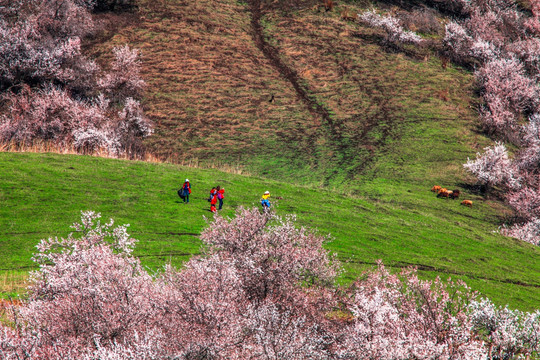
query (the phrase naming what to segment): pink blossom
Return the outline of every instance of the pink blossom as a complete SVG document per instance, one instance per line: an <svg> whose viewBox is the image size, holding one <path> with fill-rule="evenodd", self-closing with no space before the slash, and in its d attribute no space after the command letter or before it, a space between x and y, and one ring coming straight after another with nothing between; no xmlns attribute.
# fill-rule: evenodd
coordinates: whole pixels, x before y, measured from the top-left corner
<svg viewBox="0 0 540 360"><path fill-rule="evenodd" d="M395 44L404 43L418 44L423 41L421 37L415 33L410 31L405 31L397 18L390 16L383 17L377 14L373 9L357 16L362 21L374 27L383 29L387 34L387 40L391 43Z"/></svg>
<svg viewBox="0 0 540 360"><path fill-rule="evenodd" d="M517 223L510 226L504 226L500 229L500 233L506 236L513 237L530 243L534 245L540 245L540 219L535 217L531 220L524 223Z"/></svg>
<svg viewBox="0 0 540 360"><path fill-rule="evenodd" d="M480 109L480 120L486 133L491 134L495 134L507 140L519 142L517 134L518 128L516 114L512 111L508 100L503 98L497 94L490 94L485 94L484 98L486 105Z"/></svg>
<svg viewBox="0 0 540 360"><path fill-rule="evenodd" d="M498 142L492 147L486 147L484 150L484 154L478 153L476 160L468 159L467 163L463 165L466 169L475 175L480 183L488 186L501 185L507 185L512 188L517 188L519 185L519 179L516 174L515 168L509 158L505 145Z"/></svg>
<svg viewBox="0 0 540 360"><path fill-rule="evenodd" d="M120 137L125 137L131 135L140 138L144 138L150 136L153 132L152 124L148 118L144 114L140 103L132 98L127 98L123 109L118 114L120 120L119 126L117 130Z"/></svg>
<svg viewBox="0 0 540 360"><path fill-rule="evenodd" d="M128 45L121 47L116 47L113 49L114 59L111 71L103 76L99 81L99 85L106 94L117 101L122 101L123 99L137 97L141 95L144 88L145 84L140 75L140 68L141 64L139 58L139 51L136 49L131 50Z"/></svg>
<svg viewBox="0 0 540 360"><path fill-rule="evenodd" d="M126 46L113 48L115 58L110 72L104 73L95 62L81 55L81 38L92 33L94 26L88 10L95 5L101 7L104 2L89 0L37 0L33 1L13 1L0 5L0 12L7 15L0 18L0 90L11 89L2 95L10 106L9 111L0 118L0 141L30 145L35 141L53 142L60 147L73 145L80 152L90 152L103 150L112 155L138 156L144 153L141 139L152 134L152 122L145 116L139 103L134 97L141 97L144 83L140 75L139 52ZM113 111L116 105L124 110ZM99 94L100 88L104 95Z"/></svg>
<svg viewBox="0 0 540 360"><path fill-rule="evenodd" d="M471 56L477 58L483 62L488 61L499 56L499 49L491 43L482 39L475 39L470 46L469 52Z"/></svg>
<svg viewBox="0 0 540 360"><path fill-rule="evenodd" d="M294 225L294 218L280 218L272 214L262 214L256 209L239 209L235 219L225 219L217 214L202 235L205 246L202 255L192 257L181 270L170 267L152 277L132 254L135 242L127 233L126 226L115 227L112 220L102 224L99 214L90 211L82 213L81 221L73 225L74 233L63 239L53 238L40 241L34 259L40 268L32 274L29 297L10 311L13 328L0 325L0 356L4 359L76 360L173 359L351 359L360 358L383 359L482 359L493 349L500 357L534 353L538 349L539 313L524 313L495 308L484 302L474 302L478 297L463 282L419 280L415 269L407 269L396 275L387 271L382 264L346 289L335 289L333 282L338 272L337 263L322 246L324 239Z"/></svg>
<svg viewBox="0 0 540 360"><path fill-rule="evenodd" d="M473 324L473 330L482 336L489 346L489 359L494 355L510 357L522 355L527 357L534 353L538 350L540 333L540 312L526 313L516 310L512 310L507 307L497 307L487 299L482 299L479 301L474 301L470 303L471 320Z"/></svg>
<svg viewBox="0 0 540 360"><path fill-rule="evenodd" d="M540 193L538 189L534 189L529 187L523 187L517 191L507 194L507 200L509 205L515 210L517 215L525 219L530 219L534 217L540 217Z"/></svg>
<svg viewBox="0 0 540 360"><path fill-rule="evenodd" d="M515 59L498 59L490 61L475 73L476 78L483 88L486 94L495 95L508 102L511 110L519 112L526 109L535 108L538 103L538 88L534 81L526 76L522 63L519 60Z"/></svg>
<svg viewBox="0 0 540 360"><path fill-rule="evenodd" d="M456 57L460 57L469 56L471 46L473 42L473 38L469 35L463 26L455 22L449 22L445 27L445 36L443 40L443 44L447 47L453 51Z"/></svg>
<svg viewBox="0 0 540 360"><path fill-rule="evenodd" d="M366 280L355 284L353 301L349 306L354 317L352 325L345 329L347 356L381 359L430 359L434 358L447 359L477 359L485 355L486 351L482 344L476 341L469 330L471 326L466 313L467 303L476 295L461 282L444 284L439 278L432 282L419 280L414 269L404 270L400 276L390 274L380 263L379 269L369 274Z"/></svg>

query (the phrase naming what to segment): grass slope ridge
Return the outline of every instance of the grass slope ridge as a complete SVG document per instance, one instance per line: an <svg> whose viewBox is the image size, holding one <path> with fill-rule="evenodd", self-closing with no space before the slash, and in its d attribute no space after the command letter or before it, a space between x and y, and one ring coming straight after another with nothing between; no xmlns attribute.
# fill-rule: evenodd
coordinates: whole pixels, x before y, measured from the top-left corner
<svg viewBox="0 0 540 360"><path fill-rule="evenodd" d="M0 201L3 205L0 209L0 261L3 271L24 274L32 264L29 258L39 239L51 236L66 236L71 230L68 225L78 220L80 210L100 211L106 221L111 217L119 224L130 223L129 233L140 241L135 252L146 265L156 269L169 261L178 266L190 256L199 252L200 242L197 236L206 225L203 216L211 216L206 198L209 187L220 184L226 188L225 216L233 216L236 206L257 206L261 193L268 188L274 196L284 197L279 201L278 214L296 213L301 224L315 228L322 234L331 234L332 238L327 247L338 254L347 269L342 281L354 278L365 268L375 265L378 259L396 270L409 265L418 266L424 277L460 278L498 303L528 310L536 309L540 291L540 250L532 245L502 237L492 232L497 226L497 210L490 202L476 204L472 209L460 206L459 202L437 199L429 190L415 185L400 194L395 184L387 183L378 196L351 197L333 191L308 188L266 179L229 174L217 171L181 167L177 165L136 162L69 155L0 153ZM186 176L193 184L192 204L184 206L176 194L176 190ZM4 286L3 292L15 291Z"/></svg>

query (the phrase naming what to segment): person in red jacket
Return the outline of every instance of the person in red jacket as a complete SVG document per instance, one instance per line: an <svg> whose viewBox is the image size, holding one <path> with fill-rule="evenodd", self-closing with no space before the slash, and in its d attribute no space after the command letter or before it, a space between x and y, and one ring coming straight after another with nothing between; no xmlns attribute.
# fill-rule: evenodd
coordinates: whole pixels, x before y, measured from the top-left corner
<svg viewBox="0 0 540 360"><path fill-rule="evenodd" d="M182 193L184 197L184 203L189 203L189 196L191 193L191 187L190 183L188 179L185 179L185 181L182 187Z"/></svg>
<svg viewBox="0 0 540 360"><path fill-rule="evenodd" d="M219 202L219 206L218 210L220 210L222 209L224 196L225 190L224 188L220 188L220 186L217 186L216 191L217 189L217 198Z"/></svg>
<svg viewBox="0 0 540 360"><path fill-rule="evenodd" d="M217 194L219 193L216 191L215 191L211 194L210 205L211 203L210 211L214 213L218 210L216 210L216 205L218 198Z"/></svg>
<svg viewBox="0 0 540 360"><path fill-rule="evenodd" d="M206 200L210 202L215 194L217 193L216 187L213 187L210 191L210 195L208 199Z"/></svg>

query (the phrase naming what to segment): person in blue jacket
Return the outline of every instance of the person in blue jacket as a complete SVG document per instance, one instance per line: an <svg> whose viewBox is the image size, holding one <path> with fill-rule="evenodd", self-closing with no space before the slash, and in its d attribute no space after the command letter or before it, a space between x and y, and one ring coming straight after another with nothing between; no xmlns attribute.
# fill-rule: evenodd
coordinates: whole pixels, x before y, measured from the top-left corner
<svg viewBox="0 0 540 360"><path fill-rule="evenodd" d="M183 195L184 203L189 203L189 196L191 193L191 187L190 183L188 179L185 179L185 181L182 187L182 191Z"/></svg>

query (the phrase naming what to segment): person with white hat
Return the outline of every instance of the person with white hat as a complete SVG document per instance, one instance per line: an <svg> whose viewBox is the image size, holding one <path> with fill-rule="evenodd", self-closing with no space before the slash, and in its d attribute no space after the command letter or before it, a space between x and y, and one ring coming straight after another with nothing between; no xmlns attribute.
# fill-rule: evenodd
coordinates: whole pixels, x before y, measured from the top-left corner
<svg viewBox="0 0 540 360"><path fill-rule="evenodd" d="M182 187L182 193L184 197L184 203L189 203L189 196L191 193L191 186L189 181L190 180L186 178L184 183Z"/></svg>
<svg viewBox="0 0 540 360"><path fill-rule="evenodd" d="M266 192L262 195L261 202L262 207L263 205L263 210L267 212L271 205L271 204L269 200L270 196L270 192L268 191L264 191Z"/></svg>

